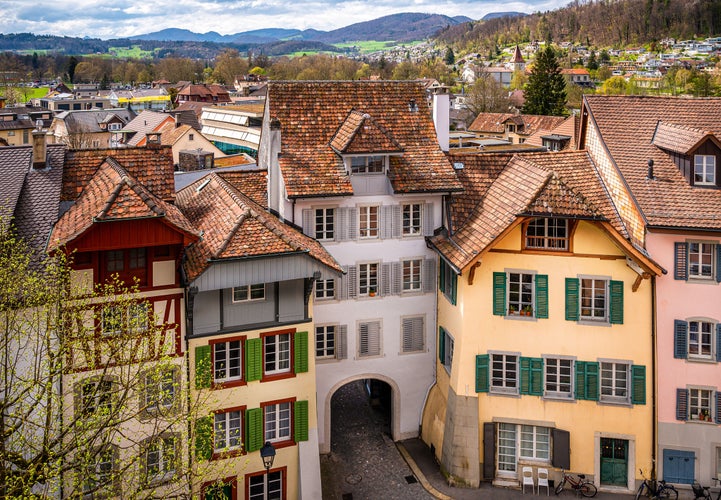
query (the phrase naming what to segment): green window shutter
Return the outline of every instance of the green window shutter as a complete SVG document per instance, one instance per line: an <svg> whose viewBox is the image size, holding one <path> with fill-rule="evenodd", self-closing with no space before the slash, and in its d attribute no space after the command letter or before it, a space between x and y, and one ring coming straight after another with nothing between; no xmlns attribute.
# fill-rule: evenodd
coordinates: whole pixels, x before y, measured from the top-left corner
<svg viewBox="0 0 721 500"><path fill-rule="evenodd" d="M196 419L195 430L195 457L197 461L208 460L212 457L213 447L213 417L209 416Z"/></svg>
<svg viewBox="0 0 721 500"><path fill-rule="evenodd" d="M438 284L438 288L441 293L445 293L445 286L446 270L447 264L441 257L439 260Z"/></svg>
<svg viewBox="0 0 721 500"><path fill-rule="evenodd" d="M302 401L296 401L294 407L294 426L295 442L308 441L309 422L308 424L309 417L308 412L308 403L307 399Z"/></svg>
<svg viewBox="0 0 721 500"><path fill-rule="evenodd" d="M580 361L575 361L575 399L582 400L586 400L586 393L585 389L586 385L585 370L586 362Z"/></svg>
<svg viewBox="0 0 721 500"><path fill-rule="evenodd" d="M631 369L632 383L632 395L631 399L633 404L646 404L646 367L643 365L632 365Z"/></svg>
<svg viewBox="0 0 721 500"><path fill-rule="evenodd" d="M721 362L721 323L716 324L716 360L717 362ZM721 412L719 415L720 419L721 417Z"/></svg>
<svg viewBox="0 0 721 500"><path fill-rule="evenodd" d="M476 355L476 392L488 392L489 388L489 355Z"/></svg>
<svg viewBox="0 0 721 500"><path fill-rule="evenodd" d="M571 321L577 321L579 318L579 295L580 281L576 278L565 278L565 312L566 320Z"/></svg>
<svg viewBox="0 0 721 500"><path fill-rule="evenodd" d="M684 242L676 242L674 249L674 279L679 280L687 280L688 274L687 275L688 267L687 268L688 259L687 244Z"/></svg>
<svg viewBox="0 0 721 500"><path fill-rule="evenodd" d="M716 258L716 282L721 282L721 245L717 244L715 245L714 246L714 250Z"/></svg>
<svg viewBox="0 0 721 500"><path fill-rule="evenodd" d="M438 344L439 360L442 365L445 360L445 337L446 333L443 327L439 327L439 337Z"/></svg>
<svg viewBox="0 0 721 500"><path fill-rule="evenodd" d="M493 272L493 315L506 316L506 273L502 272Z"/></svg>
<svg viewBox="0 0 721 500"><path fill-rule="evenodd" d="M599 401L599 363L595 362L586 362L586 375L585 379L586 385L585 392L587 400Z"/></svg>
<svg viewBox="0 0 721 500"><path fill-rule="evenodd" d="M202 389L211 387L212 374L211 365L211 345L203 345L195 347L195 383L196 389Z"/></svg>
<svg viewBox="0 0 721 500"><path fill-rule="evenodd" d="M457 303L457 286L458 276L451 270L450 274L451 278L451 297L450 297L452 305L456 305Z"/></svg>
<svg viewBox="0 0 721 500"><path fill-rule="evenodd" d="M246 381L251 381L260 380L262 377L262 341L259 337L252 339L248 339L245 344L246 350L245 349L246 373Z"/></svg>
<svg viewBox="0 0 721 500"><path fill-rule="evenodd" d="M303 373L308 372L308 332L296 332L294 335L294 365L295 373Z"/></svg>
<svg viewBox="0 0 721 500"><path fill-rule="evenodd" d="M535 275L535 318L548 319L548 275Z"/></svg>
<svg viewBox="0 0 721 500"><path fill-rule="evenodd" d="M246 451L250 452L259 450L264 445L263 418L263 410L260 408L247 409L245 413L246 423Z"/></svg>
<svg viewBox="0 0 721 500"><path fill-rule="evenodd" d="M688 334L688 322L681 320L674 320L674 358L681 359L686 359L688 352L687 344Z"/></svg>
<svg viewBox="0 0 721 500"><path fill-rule="evenodd" d="M611 280L609 285L610 297L610 310L609 319L611 324L623 324L623 282Z"/></svg>
<svg viewBox="0 0 721 500"><path fill-rule="evenodd" d="M530 394L531 376L531 358L525 357L521 357L519 362L520 378L520 394L524 395L526 394Z"/></svg>
<svg viewBox="0 0 721 500"><path fill-rule="evenodd" d="M543 396L543 358L531 358L530 367L530 395Z"/></svg>

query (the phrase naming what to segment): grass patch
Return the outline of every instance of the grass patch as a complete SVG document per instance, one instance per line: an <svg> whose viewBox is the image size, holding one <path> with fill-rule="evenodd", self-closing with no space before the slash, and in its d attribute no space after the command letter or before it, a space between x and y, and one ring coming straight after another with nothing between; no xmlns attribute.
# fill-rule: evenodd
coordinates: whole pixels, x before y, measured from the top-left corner
<svg viewBox="0 0 721 500"><path fill-rule="evenodd" d="M139 45L134 45L127 47L109 47L107 54L85 54L85 56L89 56L109 58L132 59L144 59L153 58L159 49L147 50L141 49Z"/></svg>
<svg viewBox="0 0 721 500"><path fill-rule="evenodd" d="M14 93L21 98L23 102L27 101L34 98L41 98L48 94L49 87L41 87L37 88L29 87L8 87L8 88L0 86L0 95L5 96L9 90Z"/></svg>
<svg viewBox="0 0 721 500"><path fill-rule="evenodd" d="M380 41L373 40L369 41L360 41L346 42L335 44L333 45L339 48L353 48L357 50L362 54L370 53L388 49L396 46L409 47L423 43L422 41L403 42L389 41Z"/></svg>

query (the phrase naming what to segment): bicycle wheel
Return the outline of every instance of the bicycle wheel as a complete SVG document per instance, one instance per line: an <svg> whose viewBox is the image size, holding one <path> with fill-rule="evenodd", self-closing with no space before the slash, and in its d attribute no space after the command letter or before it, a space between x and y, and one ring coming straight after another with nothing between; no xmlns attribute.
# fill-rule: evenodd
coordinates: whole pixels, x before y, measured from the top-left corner
<svg viewBox="0 0 721 500"><path fill-rule="evenodd" d="M562 480L561 480L554 490L556 495L559 495L563 490L566 482L565 478Z"/></svg>
<svg viewBox="0 0 721 500"><path fill-rule="evenodd" d="M579 489L580 489L581 494L585 497L593 497L597 494L597 490L596 486L592 483L588 482L584 482L586 483L581 484Z"/></svg>
<svg viewBox="0 0 721 500"><path fill-rule="evenodd" d="M646 496L646 485L644 481L639 487L637 491L635 496L635 500L638 500L643 497Z"/></svg>
<svg viewBox="0 0 721 500"><path fill-rule="evenodd" d="M656 498L662 499L666 499L677 500L678 498L678 491L671 485L665 485L660 488Z"/></svg>

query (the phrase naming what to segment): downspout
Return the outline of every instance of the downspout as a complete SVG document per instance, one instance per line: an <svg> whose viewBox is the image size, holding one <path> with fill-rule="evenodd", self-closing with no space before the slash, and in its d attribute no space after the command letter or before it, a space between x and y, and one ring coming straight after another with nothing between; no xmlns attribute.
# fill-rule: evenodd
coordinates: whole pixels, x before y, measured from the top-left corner
<svg viewBox="0 0 721 500"><path fill-rule="evenodd" d="M656 477L656 460L658 439L657 432L657 399L658 395L657 386L657 373L656 369L657 363L657 319L656 315L657 309L656 276L651 276L651 281L652 301L651 305L652 309L651 313L652 327L652 357L651 361L652 385L652 447L651 454L652 462L651 479L655 481Z"/></svg>

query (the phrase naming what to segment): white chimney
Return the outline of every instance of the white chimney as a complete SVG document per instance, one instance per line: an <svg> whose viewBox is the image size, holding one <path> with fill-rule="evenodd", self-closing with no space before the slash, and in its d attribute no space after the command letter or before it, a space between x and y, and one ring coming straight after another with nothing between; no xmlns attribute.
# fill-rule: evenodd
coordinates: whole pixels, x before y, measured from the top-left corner
<svg viewBox="0 0 721 500"><path fill-rule="evenodd" d="M433 97L433 119L436 131L438 143L442 151L448 152L449 148L450 122L450 101L447 87L438 87L434 90Z"/></svg>

